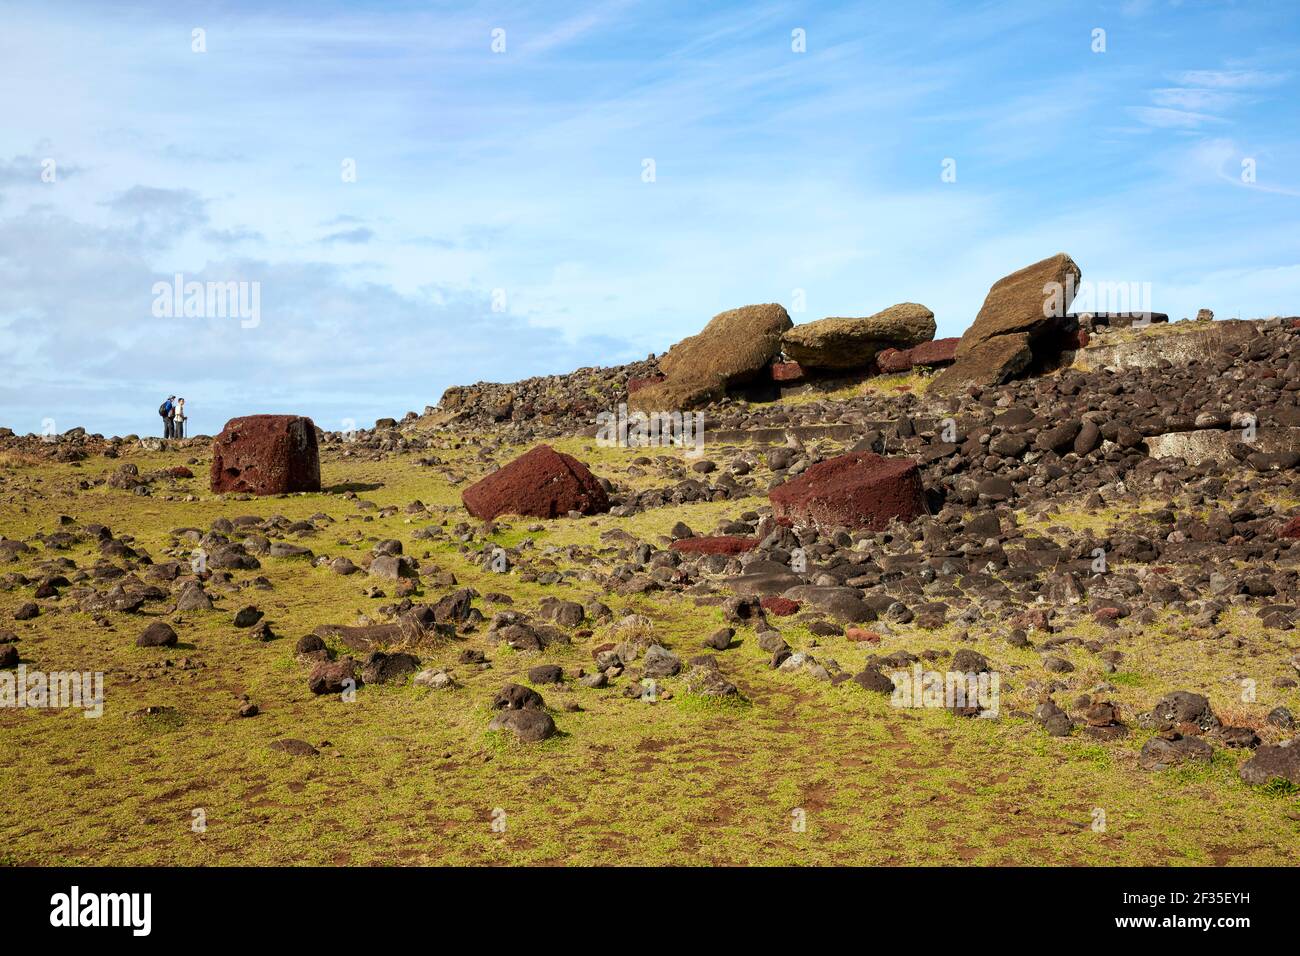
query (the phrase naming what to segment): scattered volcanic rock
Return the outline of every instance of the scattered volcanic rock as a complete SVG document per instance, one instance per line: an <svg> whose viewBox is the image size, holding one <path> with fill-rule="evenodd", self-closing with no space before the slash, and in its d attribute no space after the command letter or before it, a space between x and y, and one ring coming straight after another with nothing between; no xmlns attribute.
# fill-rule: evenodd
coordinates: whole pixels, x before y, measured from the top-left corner
<svg viewBox="0 0 1300 956"><path fill-rule="evenodd" d="M960 337L947 337L919 344L907 350L906 354L911 365L923 367L938 367L952 364L956 359L956 350Z"/></svg>
<svg viewBox="0 0 1300 956"><path fill-rule="evenodd" d="M390 581L396 581L402 578L418 578L418 570L410 557L403 555L380 555L372 560L368 572L371 576Z"/></svg>
<svg viewBox="0 0 1300 956"><path fill-rule="evenodd" d="M161 621L155 621L146 628L137 640L137 646L144 647L175 647L178 642L177 634L171 626Z"/></svg>
<svg viewBox="0 0 1300 956"><path fill-rule="evenodd" d="M686 690L690 693L707 697L732 697L740 695L736 685L727 680L718 668L714 659L708 657L707 662L701 661L695 664L685 678Z"/></svg>
<svg viewBox="0 0 1300 956"><path fill-rule="evenodd" d="M1150 715L1152 724L1158 729L1188 725L1193 725L1203 733L1219 727L1220 721L1212 710L1208 699L1202 695L1182 690L1171 692L1155 704Z"/></svg>
<svg viewBox="0 0 1300 956"><path fill-rule="evenodd" d="M922 483L917 463L910 459L887 459L870 452L854 452L818 463L794 479L772 489L769 493L775 517L786 522L883 530L896 518L907 522L927 512Z"/></svg>
<svg viewBox="0 0 1300 956"><path fill-rule="evenodd" d="M874 621L877 615L874 609L862 599L860 591L855 588L843 586L798 585L790 588L781 596L787 600L810 604L844 624L852 624Z"/></svg>
<svg viewBox="0 0 1300 956"><path fill-rule="evenodd" d="M642 670L645 677L658 678L674 676L681 670L681 664L679 658L660 645L655 644L647 648L643 660Z"/></svg>
<svg viewBox="0 0 1300 956"><path fill-rule="evenodd" d="M771 376L774 382L786 384L797 383L805 378L805 370L796 362L787 361L774 363L770 367Z"/></svg>
<svg viewBox="0 0 1300 956"><path fill-rule="evenodd" d="M567 601L549 597L544 599L539 606L538 615L564 627L577 627L582 623L586 615L586 609L580 604L574 601Z"/></svg>
<svg viewBox="0 0 1300 956"><path fill-rule="evenodd" d="M192 581L185 585L178 596L176 604L176 611L194 611L211 610L213 606L212 599L197 582Z"/></svg>
<svg viewBox="0 0 1300 956"><path fill-rule="evenodd" d="M362 681L367 684L380 684L400 682L420 670L420 659L411 653L399 652L387 653L379 651L373 651L367 655L362 665Z"/></svg>
<svg viewBox="0 0 1300 956"><path fill-rule="evenodd" d="M901 350L892 348L881 351L876 357L876 368L883 374L906 372L915 367L935 368L950 365L955 361L955 351L959 338L951 337L922 343L911 348Z"/></svg>
<svg viewBox="0 0 1300 956"><path fill-rule="evenodd" d="M493 709L506 709L510 710L529 709L543 709L545 705L544 700L540 694L536 691L518 684L508 683L501 688L494 697L492 704Z"/></svg>
<svg viewBox="0 0 1300 956"><path fill-rule="evenodd" d="M725 620L734 623L752 623L765 620L759 599L752 597L735 597L726 599L721 606L722 613Z"/></svg>
<svg viewBox="0 0 1300 956"><path fill-rule="evenodd" d="M779 596L789 589L803 584L803 578L782 566L757 571L751 567L748 572L729 579L727 583L730 589L739 597L751 597L755 596L766 597ZM769 567L774 562L755 562Z"/></svg>
<svg viewBox="0 0 1300 956"><path fill-rule="evenodd" d="M1244 782L1254 785L1262 785L1276 779L1284 780L1294 785L1300 786L1300 738L1295 738L1281 744L1260 746L1251 758L1244 763L1239 771L1239 776Z"/></svg>
<svg viewBox="0 0 1300 956"><path fill-rule="evenodd" d="M1286 730L1293 730L1298 726L1294 716L1286 707L1280 706L1270 711L1266 718L1267 723L1271 726Z"/></svg>
<svg viewBox="0 0 1300 956"><path fill-rule="evenodd" d="M436 690L450 690L456 688L456 682L446 671L429 668L421 671L416 675L413 682L415 686L428 688Z"/></svg>
<svg viewBox="0 0 1300 956"><path fill-rule="evenodd" d="M247 553L247 549L241 544L235 543L214 548L207 560L209 568L223 570L252 570L260 568L260 563L256 557Z"/></svg>
<svg viewBox="0 0 1300 956"><path fill-rule="evenodd" d="M1244 727L1220 727L1215 733L1218 740L1226 747L1242 749L1255 749L1261 744L1261 740L1252 728Z"/></svg>
<svg viewBox="0 0 1300 956"><path fill-rule="evenodd" d="M320 491L320 466L316 429L311 419L292 415L254 415L229 420L213 442L210 475L211 490L216 493L236 492L263 495Z"/></svg>
<svg viewBox="0 0 1300 956"><path fill-rule="evenodd" d="M734 637L735 632L733 628L729 627L724 627L717 630L708 638L703 643L705 647L720 651L729 648Z"/></svg>
<svg viewBox="0 0 1300 956"><path fill-rule="evenodd" d="M324 641L318 636L314 634L308 634L299 639L295 646L295 655L312 659L325 660L329 659L330 653Z"/></svg>
<svg viewBox="0 0 1300 956"><path fill-rule="evenodd" d="M263 611L252 605L247 605L239 609L234 616L233 621L233 626L237 628L246 628L251 627L263 618Z"/></svg>
<svg viewBox="0 0 1300 956"><path fill-rule="evenodd" d="M544 664L529 668L528 675L529 681L534 684L560 684L563 680L563 670L559 665L551 664Z"/></svg>
<svg viewBox="0 0 1300 956"><path fill-rule="evenodd" d="M344 556L340 556L332 560L329 565L330 569L336 573L342 575L348 575L356 573L360 570L350 559Z"/></svg>
<svg viewBox="0 0 1300 956"><path fill-rule="evenodd" d="M474 610L472 602L475 592L468 588L459 588L440 599L433 607L433 617L436 622L442 624L459 624L469 620Z"/></svg>
<svg viewBox="0 0 1300 956"><path fill-rule="evenodd" d="M548 739L556 733L556 726L552 717L543 710L530 708L505 710L492 719L488 729L492 731L509 730L523 743L535 743Z"/></svg>
<svg viewBox="0 0 1300 956"><path fill-rule="evenodd" d="M491 520L504 513L550 519L575 511L586 515L609 511L609 499L599 481L583 463L569 455L558 452L543 443L462 491L462 500L469 513L482 520Z"/></svg>
<svg viewBox="0 0 1300 956"><path fill-rule="evenodd" d="M876 667L868 667L852 677L853 681L866 690L883 694L892 694L895 689L893 682Z"/></svg>
<svg viewBox="0 0 1300 956"><path fill-rule="evenodd" d="M629 407L643 411L684 410L719 397L731 386L743 384L755 378L772 364L781 349L781 334L793 325L784 307L777 303L747 306L721 313L713 318L701 332L674 345L659 361L659 367L667 380L638 389L629 399Z"/></svg>
<svg viewBox="0 0 1300 956"><path fill-rule="evenodd" d="M659 374L650 376L634 377L629 378L627 384L627 392L630 396L643 388L658 384L666 380L666 376Z"/></svg>
<svg viewBox="0 0 1300 956"><path fill-rule="evenodd" d="M1188 335L1209 336L1221 325L1113 334L1100 322L1077 365L1018 382L1066 329L1009 325L974 345L932 384L936 398L887 384L858 390L843 387L870 372L942 365L956 357L958 339L880 350L858 376L810 373L797 402L723 400L707 411L717 436L706 461L636 451L612 467L618 482L575 477L572 465L545 445L552 435L571 435L589 420L581 405L663 386L722 396L723 377L671 380L654 372L652 362L484 388L430 427L396 430L396 419L381 419L373 435L321 442L332 472L366 480L383 474L382 461L419 454L433 504L367 501L341 486L330 499L256 515L211 516L205 501L187 519L200 525L159 532L124 518L117 532L54 511L49 484L36 480L31 525L21 524L39 550L0 537L0 591L8 612L33 597L32 647L39 656L81 625L58 615L77 610L110 635L132 626L119 615L173 604L187 621L191 611L222 607L217 626L259 589L274 588L276 606L296 606L301 596L280 590L328 584L316 603L363 590L394 602L345 605L354 627L323 625L296 645L298 680L345 646L365 662L312 671L312 690L346 689L346 675L357 672L358 684L410 683L426 647L470 686L502 671L559 695L553 714L588 700L594 713L574 723L576 743L628 692L736 695L728 676L753 682L755 706L769 707L771 684L794 674L838 683L851 678L828 654L852 655L858 688L888 694L898 673L921 661L949 674L1015 673L1015 713L1037 701L1042 732L1111 742L1128 732L1119 708L1156 737L1141 748L1140 765L1150 771L1215 754L1240 764L1241 781L1296 781L1300 745L1262 744L1295 735L1295 718L1282 706L1248 726L1221 726L1205 695L1171 693L1144 715L1122 672L1152 667L1150 627L1166 614L1181 624L1166 634L1206 665L1204 687L1232 688L1238 673L1257 674L1294 705L1300 603L1300 327L1292 319L1243 323L1234 335L1187 352ZM512 574L484 586L494 529L474 527L442 502L445 490L508 458L507 448L560 461L558 493L533 474L502 490L503 512L540 497L545 517L578 511L582 495L607 496L616 518L584 522L549 541L542 523L509 549ZM540 696L528 687L507 686L494 704L510 713L492 723L526 741L557 734ZM69 474L82 488L147 485L164 492L160 473L100 466ZM657 598L699 609L695 626L679 628L656 615ZM197 678L188 660L142 663L142 678ZM796 363L766 365L746 398L771 397L781 370ZM635 595L634 614L615 627L609 596ZM1198 452L1190 443L1161 454L1159 440L1210 436L1218 441ZM456 686L448 672L431 668L415 675L415 685ZM358 568L336 551L360 554L371 579L357 582L334 577ZM0 468L5 501L19 502L24 482ZM17 663L12 632L0 631L0 666ZM374 693L366 711L401 703L406 694ZM314 535L321 557L283 538ZM859 699L897 729L882 699ZM953 625L939 650L923 630ZM1258 416L1258 448L1239 429ZM158 645L175 644L175 632L161 621ZM187 557L201 548L209 560L187 572ZM508 591L479 594L456 581L458 573L476 586ZM425 637L463 638L459 646L434 646ZM673 718L638 707L637 720ZM240 573L270 564L270 579ZM1001 648L1028 648L1003 662Z"/></svg>
<svg viewBox="0 0 1300 956"><path fill-rule="evenodd" d="M323 661L315 665L309 675L308 686L311 692L318 695L342 693L345 689L351 689L357 687L355 661L350 658L344 658L336 662Z"/></svg>
<svg viewBox="0 0 1300 956"><path fill-rule="evenodd" d="M319 751L315 747L303 740L294 738L281 738L273 741L268 745L268 749L285 753L292 756L319 756Z"/></svg>
<svg viewBox="0 0 1300 956"><path fill-rule="evenodd" d="M910 370L913 366L907 351L893 348L887 348L877 354L875 362L877 370L883 374L901 373Z"/></svg>
<svg viewBox="0 0 1300 956"><path fill-rule="evenodd" d="M936 328L933 313L925 306L914 303L899 303L869 317L853 318L832 317L793 327L781 337L782 350L804 368L838 369L863 367L872 363L878 352L886 348L905 349L933 339Z"/></svg>
<svg viewBox="0 0 1300 956"><path fill-rule="evenodd" d="M1143 747L1139 755L1139 765L1143 770L1158 771L1190 761L1209 761L1212 756L1212 747L1198 737L1192 736L1185 737L1175 733L1168 737L1157 736L1150 739Z"/></svg>

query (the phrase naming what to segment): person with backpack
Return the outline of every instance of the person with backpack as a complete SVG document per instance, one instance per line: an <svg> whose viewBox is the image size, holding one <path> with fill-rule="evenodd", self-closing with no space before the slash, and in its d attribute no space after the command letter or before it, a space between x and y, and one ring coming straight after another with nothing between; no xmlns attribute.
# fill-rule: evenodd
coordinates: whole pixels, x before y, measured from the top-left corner
<svg viewBox="0 0 1300 956"><path fill-rule="evenodd" d="M169 439L173 438L173 416L175 408L174 402L176 396L169 396L159 408L159 414L163 418L164 432L164 439Z"/></svg>

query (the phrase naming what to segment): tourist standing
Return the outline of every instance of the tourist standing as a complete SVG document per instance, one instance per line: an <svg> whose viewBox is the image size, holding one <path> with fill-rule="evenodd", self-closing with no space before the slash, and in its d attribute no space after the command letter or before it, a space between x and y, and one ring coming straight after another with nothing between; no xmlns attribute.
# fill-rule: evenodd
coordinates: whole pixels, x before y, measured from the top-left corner
<svg viewBox="0 0 1300 956"><path fill-rule="evenodd" d="M185 425L186 421L185 408L185 401L183 397L177 399L173 414L173 437L177 439L183 439L185 436Z"/></svg>
<svg viewBox="0 0 1300 956"><path fill-rule="evenodd" d="M164 439L169 439L173 437L173 416L175 409L175 396L169 396L159 408L159 414L163 419Z"/></svg>

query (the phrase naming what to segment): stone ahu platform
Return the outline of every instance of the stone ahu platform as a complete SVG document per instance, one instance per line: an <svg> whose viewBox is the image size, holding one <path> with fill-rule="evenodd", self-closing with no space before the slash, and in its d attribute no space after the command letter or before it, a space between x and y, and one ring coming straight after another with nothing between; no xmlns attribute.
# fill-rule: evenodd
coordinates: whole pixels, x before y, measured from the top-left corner
<svg viewBox="0 0 1300 956"><path fill-rule="evenodd" d="M1163 314L1149 325L1115 324L1094 328L1085 346L1062 356L1062 367L1087 371L1105 369L1114 372L1207 362L1228 353L1249 359L1268 350L1269 342L1265 332L1296 321L1290 318L1167 322ZM1288 456L1300 453L1300 420L1260 424L1246 443L1241 415L1206 415L1184 421L1172 419L1156 425L1147 422L1141 430L1144 448L1152 458L1181 458L1192 464L1230 457L1266 456L1272 463L1267 467L1288 467ZM888 433L897 423L884 420L794 425L783 427L730 428L705 431L707 443L769 445L786 443L792 437L803 441L826 439L850 443L872 429ZM910 417L915 430L922 433L934 430L942 416L933 408L930 414ZM853 380L839 377L822 382L804 383L788 391L842 388Z"/></svg>
<svg viewBox="0 0 1300 956"><path fill-rule="evenodd" d="M1075 353L1074 364L1080 368L1119 370L1158 367L1163 361L1175 365L1210 359L1229 350L1243 349L1246 358L1253 347L1266 348L1262 333L1270 323L1279 324L1287 319L1254 319L1250 320L1220 320L1209 322L1186 321L1170 324L1154 324L1144 327L1137 326L1093 336L1088 345Z"/></svg>

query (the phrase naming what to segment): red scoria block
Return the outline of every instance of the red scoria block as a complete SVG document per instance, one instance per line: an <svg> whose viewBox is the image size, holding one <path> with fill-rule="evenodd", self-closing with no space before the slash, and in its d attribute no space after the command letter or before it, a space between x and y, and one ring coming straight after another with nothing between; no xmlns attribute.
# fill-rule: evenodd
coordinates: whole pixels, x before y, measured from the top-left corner
<svg viewBox="0 0 1300 956"><path fill-rule="evenodd" d="M210 470L210 487L214 493L236 492L260 495L320 491L320 464L315 425L309 418L291 415L252 415L229 420L213 443L213 458Z"/></svg>
<svg viewBox="0 0 1300 956"><path fill-rule="evenodd" d="M853 529L884 530L895 517L906 523L927 512L920 472L916 461L904 458L885 458L870 452L855 452L827 460L812 466L796 478L772 489L769 495L777 519L783 523L805 523L821 526L843 526Z"/></svg>
<svg viewBox="0 0 1300 956"><path fill-rule="evenodd" d="M585 515L609 511L610 504L604 488L584 463L573 457L541 444L462 491L462 502L472 515L484 521L506 514L552 519L575 511Z"/></svg>
<svg viewBox="0 0 1300 956"><path fill-rule="evenodd" d="M758 544L758 539L735 536L713 536L685 538L673 541L670 547L678 552L713 554L724 554L733 555L750 550Z"/></svg>
<svg viewBox="0 0 1300 956"><path fill-rule="evenodd" d="M764 610L776 616L787 616L795 614L801 607L801 602L795 600L777 596L769 596L761 599L761 605Z"/></svg>

